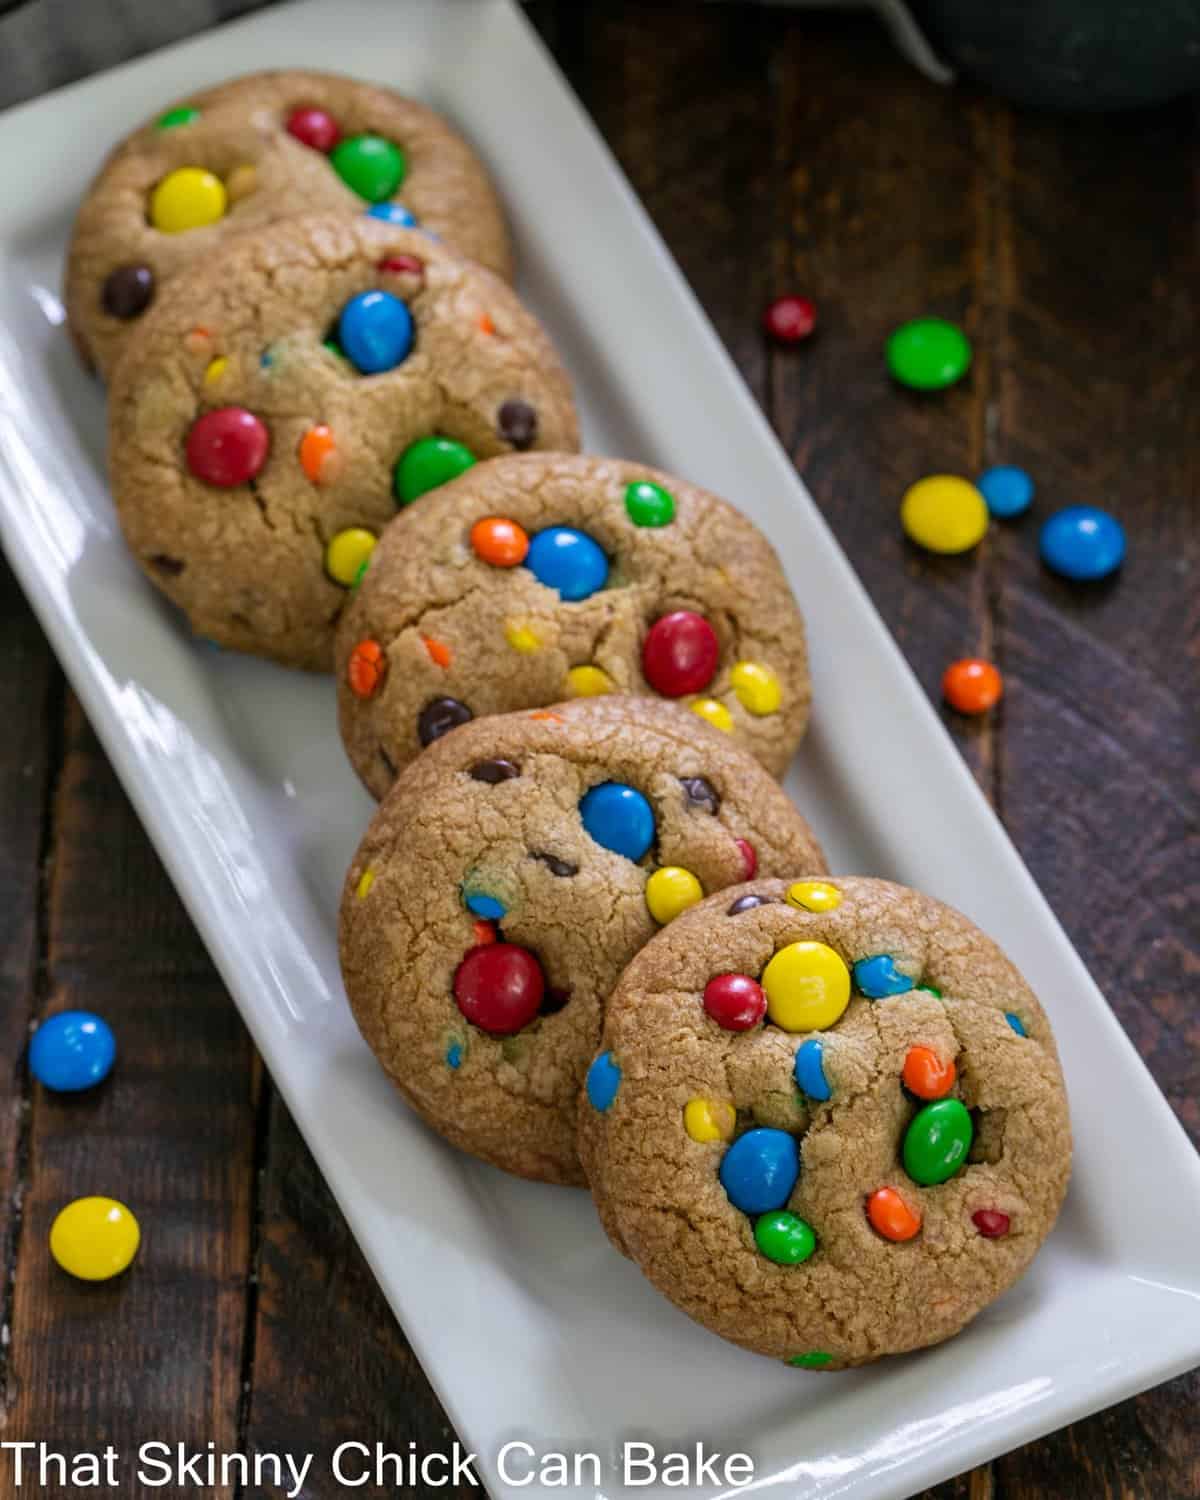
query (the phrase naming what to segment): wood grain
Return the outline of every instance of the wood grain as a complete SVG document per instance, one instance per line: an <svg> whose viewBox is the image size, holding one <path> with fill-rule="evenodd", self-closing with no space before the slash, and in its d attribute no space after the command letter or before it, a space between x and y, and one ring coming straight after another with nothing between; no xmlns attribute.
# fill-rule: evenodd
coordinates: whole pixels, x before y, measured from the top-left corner
<svg viewBox="0 0 1200 1500"><path fill-rule="evenodd" d="M28 1137L29 1171L12 1296L5 1438L19 1440L49 1438L68 1451L92 1449L101 1440L130 1455L146 1440L235 1447L247 1295L253 1110L249 1048L240 1022L74 699L66 711L63 765L51 810L54 832L47 906L43 1014L70 1007L94 1009L111 1023L118 1041L118 1063L105 1085L78 1096L33 1092ZM145 1234L139 1259L127 1275L98 1285L75 1281L56 1268L46 1248L51 1222L64 1203L92 1192L117 1197L138 1216ZM11 1465L0 1467L0 1496L18 1495ZM121 1493L142 1494L132 1483Z"/></svg>

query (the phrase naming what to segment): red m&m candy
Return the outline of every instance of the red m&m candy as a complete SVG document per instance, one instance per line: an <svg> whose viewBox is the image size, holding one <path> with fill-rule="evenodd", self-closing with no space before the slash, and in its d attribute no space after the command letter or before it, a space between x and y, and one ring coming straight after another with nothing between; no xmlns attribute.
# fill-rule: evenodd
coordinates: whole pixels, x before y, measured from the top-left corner
<svg viewBox="0 0 1200 1500"><path fill-rule="evenodd" d="M788 295L779 298L768 306L763 317L764 328L768 335L778 342L788 344L800 342L812 334L816 321L816 308L810 299L800 296Z"/></svg>
<svg viewBox="0 0 1200 1500"><path fill-rule="evenodd" d="M335 120L327 111L314 107L303 107L294 111L286 122L286 129L291 135L310 148L327 154L339 141L341 132Z"/></svg>
<svg viewBox="0 0 1200 1500"><path fill-rule="evenodd" d="M998 1210L978 1210L971 1218L980 1235L986 1238L995 1238L1004 1237L1010 1231L1010 1216Z"/></svg>
<svg viewBox="0 0 1200 1500"><path fill-rule="evenodd" d="M734 841L742 858L743 868L743 879L747 881L752 880L757 872L758 864L758 858L754 846L746 840L739 838Z"/></svg>
<svg viewBox="0 0 1200 1500"><path fill-rule="evenodd" d="M643 672L651 687L665 696L678 697L703 690L716 674L719 657L719 644L714 629L704 617L691 611L674 611L657 620L650 629L643 646Z"/></svg>
<svg viewBox="0 0 1200 1500"><path fill-rule="evenodd" d="M706 1013L724 1029L735 1031L747 1030L759 1023L766 1013L767 1001L762 987L749 976L733 973L714 976L705 987L703 1002Z"/></svg>
<svg viewBox="0 0 1200 1500"><path fill-rule="evenodd" d="M259 473L267 458L270 446L269 431L260 418L244 408L230 406L206 412L193 423L186 440L185 453L188 468L194 476L214 486L231 488L243 484Z"/></svg>
<svg viewBox="0 0 1200 1500"><path fill-rule="evenodd" d="M538 1015L545 989L544 975L537 959L529 950L514 944L492 943L471 949L456 971L453 984L455 999L463 1015L476 1026L493 1035L511 1035L530 1023Z"/></svg>

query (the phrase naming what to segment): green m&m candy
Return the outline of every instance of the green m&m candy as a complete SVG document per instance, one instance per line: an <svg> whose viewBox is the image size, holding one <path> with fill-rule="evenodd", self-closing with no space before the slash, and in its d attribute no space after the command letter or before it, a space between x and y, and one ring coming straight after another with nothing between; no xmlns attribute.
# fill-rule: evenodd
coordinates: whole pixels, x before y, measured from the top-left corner
<svg viewBox="0 0 1200 1500"><path fill-rule="evenodd" d="M966 1160L973 1138L973 1126L969 1112L959 1099L946 1098L925 1105L912 1120L905 1135L903 1146L903 1163L908 1176L921 1185L930 1186L944 1183L962 1167Z"/></svg>
<svg viewBox="0 0 1200 1500"><path fill-rule="evenodd" d="M830 1352L813 1350L790 1357L787 1361L789 1365L799 1368L814 1369L824 1368L833 1362L834 1356Z"/></svg>
<svg viewBox="0 0 1200 1500"><path fill-rule="evenodd" d="M196 107L184 105L170 109L160 116L156 122L156 127L160 130L166 130L188 124L199 118L200 112Z"/></svg>
<svg viewBox="0 0 1200 1500"><path fill-rule="evenodd" d="M432 436L417 440L407 448L395 466L394 475L394 493L400 505L409 504L427 491L449 482L464 472L476 462L475 455L463 444L442 436Z"/></svg>
<svg viewBox="0 0 1200 1500"><path fill-rule="evenodd" d="M657 528L669 524L675 516L675 504L673 496L662 486L651 481L645 480L628 484L625 493L625 505L631 520L640 527Z"/></svg>
<svg viewBox="0 0 1200 1500"><path fill-rule="evenodd" d="M893 378L910 388L927 391L944 389L962 378L969 368L972 357L971 345L965 335L956 325L938 318L924 317L907 322L892 332L886 344L886 362Z"/></svg>
<svg viewBox="0 0 1200 1500"><path fill-rule="evenodd" d="M335 170L346 185L369 203L378 203L390 197L403 181L407 167L404 153L393 143L376 135L360 134L341 141L332 150L330 160Z"/></svg>
<svg viewBox="0 0 1200 1500"><path fill-rule="evenodd" d="M769 1259L783 1265L800 1264L812 1255L816 1247L816 1238L810 1224L786 1210L778 1210L760 1215L755 1224L755 1241L760 1252Z"/></svg>

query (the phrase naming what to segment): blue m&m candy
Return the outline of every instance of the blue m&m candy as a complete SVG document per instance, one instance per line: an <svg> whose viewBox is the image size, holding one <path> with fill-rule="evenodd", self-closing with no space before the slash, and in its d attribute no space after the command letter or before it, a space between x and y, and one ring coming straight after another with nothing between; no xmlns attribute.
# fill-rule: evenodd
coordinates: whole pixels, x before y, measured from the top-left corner
<svg viewBox="0 0 1200 1500"><path fill-rule="evenodd" d="M533 536L524 563L541 583L556 590L564 600L577 601L585 599L604 586L607 581L609 568L608 559L597 543L583 532L570 527L550 527Z"/></svg>
<svg viewBox="0 0 1200 1500"><path fill-rule="evenodd" d="M757 1215L781 1208L786 1204L799 1176L799 1155L796 1139L785 1131L765 1127L750 1130L737 1139L726 1152L719 1171L720 1181L733 1205L747 1214Z"/></svg>
<svg viewBox="0 0 1200 1500"><path fill-rule="evenodd" d="M586 1091L589 1102L597 1111L604 1112L611 1106L618 1092L621 1080L621 1070L609 1050L595 1057L589 1068L586 1080Z"/></svg>
<svg viewBox="0 0 1200 1500"><path fill-rule="evenodd" d="M407 305L390 293L374 290L355 296L344 307L338 320L338 342L344 354L362 374L384 373L398 366L410 353L413 342L413 320Z"/></svg>
<svg viewBox="0 0 1200 1500"><path fill-rule="evenodd" d="M42 1022L32 1037L29 1048L29 1067L34 1077L47 1088L59 1092L78 1092L95 1086L107 1076L113 1065L116 1051L115 1040L110 1027L97 1015L83 1011L73 1010L59 1013Z"/></svg>
<svg viewBox="0 0 1200 1500"><path fill-rule="evenodd" d="M829 1101L832 1092L824 1071L823 1062L823 1043L817 1038L808 1038L798 1050L794 1062L794 1075L797 1085L806 1096L820 1102Z"/></svg>
<svg viewBox="0 0 1200 1500"><path fill-rule="evenodd" d="M1124 529L1112 515L1096 507L1074 506L1058 512L1045 523L1040 536L1040 550L1043 561L1054 572L1073 580L1090 581L1106 577L1120 566L1125 557L1126 543Z"/></svg>
<svg viewBox="0 0 1200 1500"><path fill-rule="evenodd" d="M653 811L644 795L630 786L615 782L606 782L590 789L580 801L579 808L585 831L601 846L634 861L639 860L651 846L656 832Z"/></svg>
<svg viewBox="0 0 1200 1500"><path fill-rule="evenodd" d="M388 202L382 202L371 205L366 211L366 215L393 225L404 227L416 227L418 222L415 216L401 204Z"/></svg>
<svg viewBox="0 0 1200 1500"><path fill-rule="evenodd" d="M894 959L889 955L877 955L853 963L853 975L855 984L862 993L873 1000L908 992L914 988L914 980L897 969Z"/></svg>
<svg viewBox="0 0 1200 1500"><path fill-rule="evenodd" d="M1015 466L996 466L983 473L977 482L977 487L982 494L991 514L1001 518L1012 518L1025 512L1032 502L1034 491L1033 481L1027 472Z"/></svg>
<svg viewBox="0 0 1200 1500"><path fill-rule="evenodd" d="M488 920L498 921L506 915L506 908L505 904L494 896L478 891L466 891L464 895L464 904L473 915Z"/></svg>

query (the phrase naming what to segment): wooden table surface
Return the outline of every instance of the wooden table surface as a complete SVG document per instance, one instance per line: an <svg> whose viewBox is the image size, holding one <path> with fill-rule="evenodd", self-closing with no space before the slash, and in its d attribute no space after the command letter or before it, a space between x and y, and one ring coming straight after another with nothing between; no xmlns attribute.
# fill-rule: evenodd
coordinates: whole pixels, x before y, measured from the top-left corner
<svg viewBox="0 0 1200 1500"><path fill-rule="evenodd" d="M1027 116L966 90L942 91L912 72L870 19L733 6L537 0L531 14L640 194L930 694L950 659L982 653L1002 666L1008 694L989 720L946 725L1193 1140L1200 1131L1200 1025L1196 1018L1196 696L1200 625L1197 409L1200 335L1196 111L1186 104L1115 120ZM13 1105L0 1111L0 1197L4 1203L3 1438L131 1449L148 1437L252 1450L328 1450L346 1438L443 1447L449 1426L244 1032L242 1024L8 571L0 581L0 1049L8 1059ZM940 1500L1131 1497L1200 1500L1199 1379L1192 1374L931 1491ZM896 501L907 484L931 470L975 474L991 462L1021 463L1037 478L1040 514L1073 501L1110 506L1128 527L1131 556L1118 579L1095 587L1067 586L1036 561L1037 516L995 527L975 556L940 560L915 553L897 534ZM93 1288L71 1282L51 1265L45 1243L54 1211L77 1194L108 1189L135 1205L154 1245L125 1279ZM32 1020L69 1005L97 1009L115 1025L122 1059L108 1085L74 1100L32 1089L22 1055ZM910 399L881 376L881 345L890 326L925 311L961 320L976 343L971 379L935 399ZM794 289L819 302L820 335L797 351L769 351L758 332L764 303ZM1136 1229L1136 1183L1113 1183L1113 1210ZM325 1475L306 1494L337 1493ZM5 1464L0 1497L15 1493Z"/></svg>

